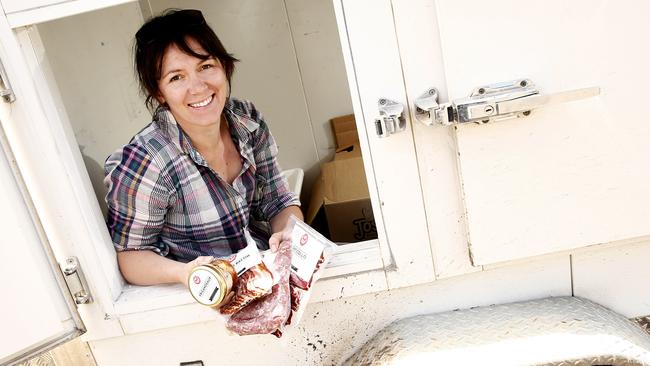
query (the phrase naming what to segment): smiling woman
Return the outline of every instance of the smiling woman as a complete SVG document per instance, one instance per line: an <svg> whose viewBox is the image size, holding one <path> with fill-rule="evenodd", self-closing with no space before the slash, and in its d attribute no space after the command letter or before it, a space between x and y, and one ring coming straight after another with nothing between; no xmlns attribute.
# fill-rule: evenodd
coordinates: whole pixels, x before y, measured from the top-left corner
<svg viewBox="0 0 650 366"><path fill-rule="evenodd" d="M198 10L171 10L146 22L136 34L135 61L141 86L149 107L154 110L152 122L108 158L105 165L108 209L107 224L115 247L121 272L128 281L135 284L185 283L190 271L196 266L237 252L246 246L248 231L260 249L277 249L290 214L302 217L297 196L291 192L276 160L277 147L263 117L250 102L229 98L229 84L236 59L229 55Z"/></svg>

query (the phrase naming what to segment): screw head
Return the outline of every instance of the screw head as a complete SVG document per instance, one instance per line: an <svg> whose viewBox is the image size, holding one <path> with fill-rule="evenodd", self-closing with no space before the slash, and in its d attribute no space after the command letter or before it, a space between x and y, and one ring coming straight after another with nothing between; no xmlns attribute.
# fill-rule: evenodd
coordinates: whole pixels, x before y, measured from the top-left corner
<svg viewBox="0 0 650 366"><path fill-rule="evenodd" d="M480 88L479 90L478 88L478 92L479 94L483 94L485 93L485 89L484 88Z"/></svg>
<svg viewBox="0 0 650 366"><path fill-rule="evenodd" d="M527 86L527 82L526 80L523 80L520 82L520 86L523 87Z"/></svg>
<svg viewBox="0 0 650 366"><path fill-rule="evenodd" d="M485 105L484 112L487 114L492 114L494 112L494 108L490 105L486 106Z"/></svg>

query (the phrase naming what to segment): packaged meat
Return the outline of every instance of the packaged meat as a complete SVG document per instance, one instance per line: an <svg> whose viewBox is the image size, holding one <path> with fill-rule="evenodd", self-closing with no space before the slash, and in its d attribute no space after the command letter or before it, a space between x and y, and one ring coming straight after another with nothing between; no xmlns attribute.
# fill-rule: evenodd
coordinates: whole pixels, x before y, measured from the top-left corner
<svg viewBox="0 0 650 366"><path fill-rule="evenodd" d="M291 311L291 303L289 281L291 258L291 245L289 241L283 241L280 245L278 251L274 253L269 251L264 252L264 260L278 282L273 286L271 294L255 301L230 317L226 325L228 329L240 335L261 334L272 333L282 326L287 320Z"/></svg>
<svg viewBox="0 0 650 366"><path fill-rule="evenodd" d="M233 266L238 276L237 286L232 300L219 309L220 313L226 315L231 315L239 311L255 300L263 297L271 293L274 282L273 276L262 260L262 257L255 242L246 229L245 234L248 243L246 247L228 258Z"/></svg>
<svg viewBox="0 0 650 366"><path fill-rule="evenodd" d="M288 326L293 326L297 325L304 311L309 299L313 285L321 276L325 267L329 261L336 246L316 231L303 222L292 216L290 220L290 227L292 224L291 235L292 258L291 263L290 285L291 303L292 311L284 326L279 329L276 335L280 336L289 329Z"/></svg>

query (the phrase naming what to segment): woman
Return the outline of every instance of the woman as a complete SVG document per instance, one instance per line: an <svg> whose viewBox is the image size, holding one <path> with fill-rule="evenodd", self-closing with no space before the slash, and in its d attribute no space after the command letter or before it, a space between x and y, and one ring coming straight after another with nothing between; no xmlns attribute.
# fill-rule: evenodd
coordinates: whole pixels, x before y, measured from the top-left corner
<svg viewBox="0 0 650 366"><path fill-rule="evenodd" d="M168 283L184 283L193 267L236 252L247 244L243 232L249 230L261 248L278 246L291 213L302 218L297 197L289 189L276 161L277 147L262 116L251 103L230 98L230 82L236 60L228 53L198 10L171 10L146 22L136 34L135 63L142 91L147 96L146 105L154 112L152 122L141 131L125 146L109 156L105 164L108 212L107 223L115 247L121 272L128 282L140 285Z"/></svg>

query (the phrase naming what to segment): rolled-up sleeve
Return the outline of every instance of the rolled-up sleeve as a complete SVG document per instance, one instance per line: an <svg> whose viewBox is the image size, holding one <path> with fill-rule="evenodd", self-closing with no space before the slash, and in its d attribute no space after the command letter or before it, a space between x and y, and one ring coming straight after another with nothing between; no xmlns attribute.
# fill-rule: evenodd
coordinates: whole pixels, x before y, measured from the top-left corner
<svg viewBox="0 0 650 366"><path fill-rule="evenodd" d="M137 250L151 250L161 255L167 255L170 249L159 241L159 236L163 227L170 197L170 193L164 181L160 170L143 147L135 144L130 144L114 153L105 162L105 178L104 182L108 189L106 200L108 208L107 219L107 226L116 251Z"/></svg>
<svg viewBox="0 0 650 366"><path fill-rule="evenodd" d="M275 141L267 125L261 115L256 110L259 127L256 131L254 154L256 165L257 192L256 193L257 201L254 206L255 206L254 214L257 219L268 221L284 209L290 206L300 206L300 201L296 194L290 190L287 180L283 175L277 160L278 149Z"/></svg>

